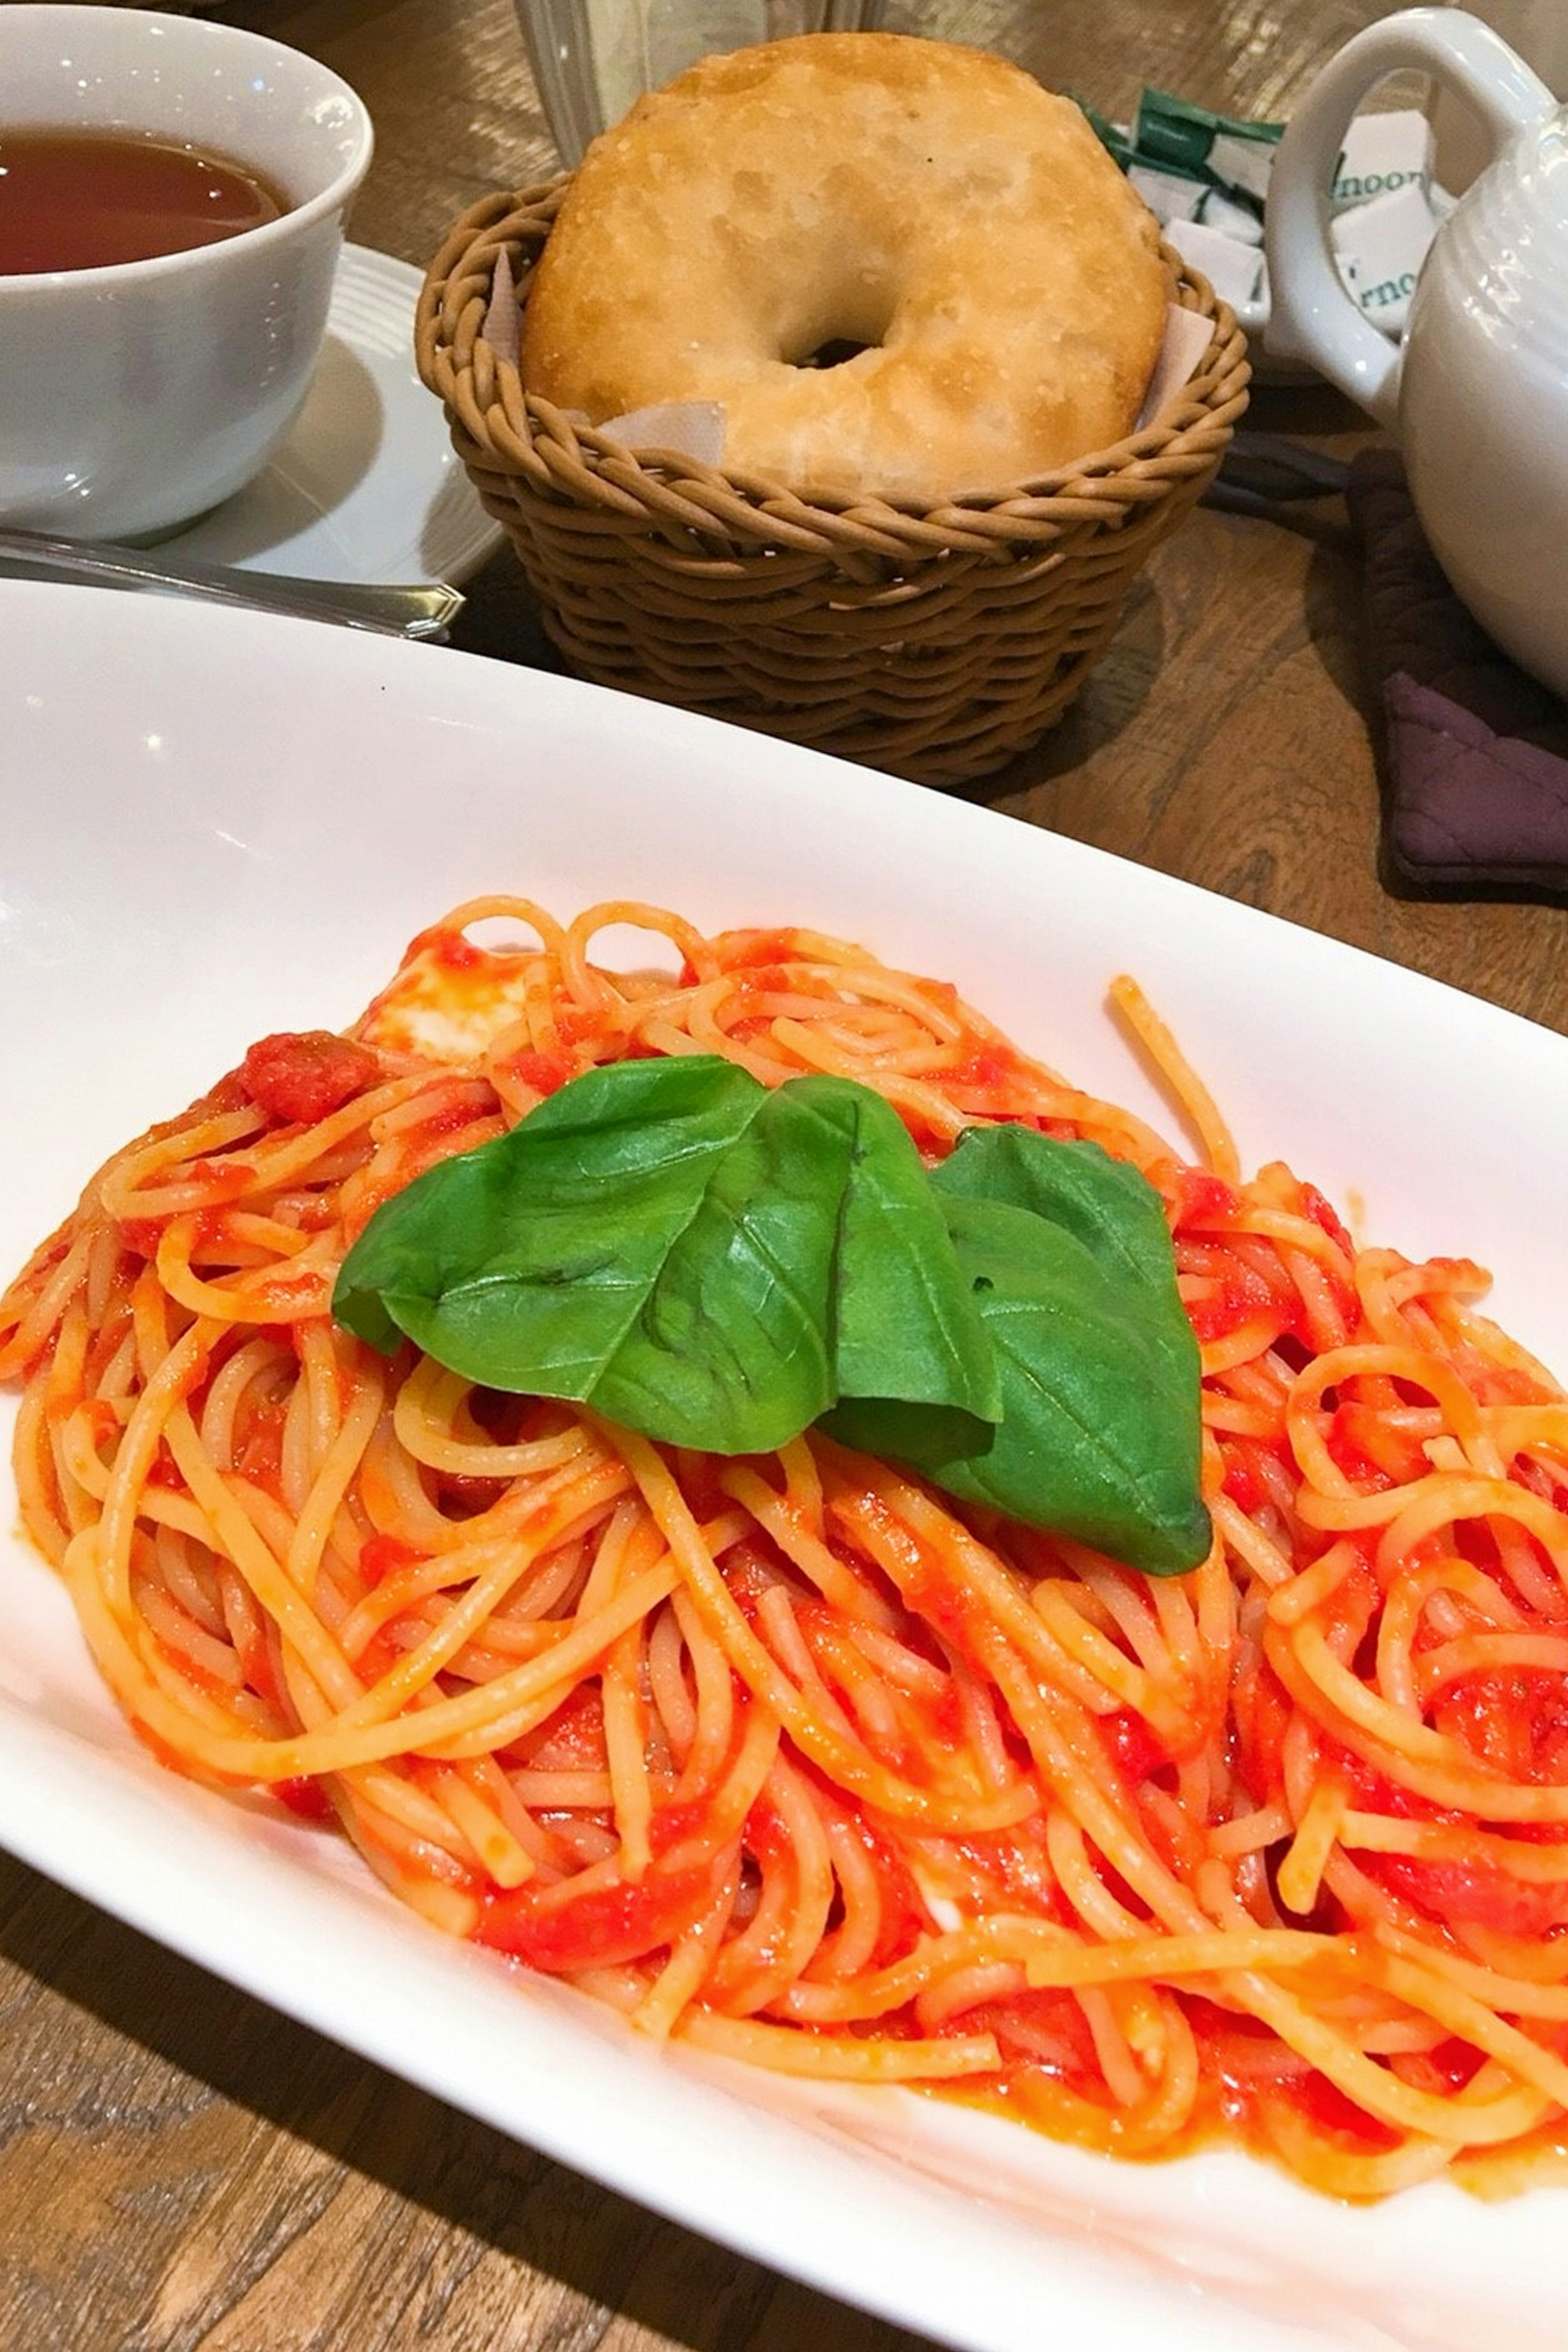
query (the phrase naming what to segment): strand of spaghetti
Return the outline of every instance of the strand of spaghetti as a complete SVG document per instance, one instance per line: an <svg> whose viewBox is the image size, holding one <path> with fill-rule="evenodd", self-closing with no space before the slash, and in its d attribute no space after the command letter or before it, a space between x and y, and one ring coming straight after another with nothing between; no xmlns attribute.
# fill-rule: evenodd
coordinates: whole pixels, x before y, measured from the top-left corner
<svg viewBox="0 0 1568 2352"><path fill-rule="evenodd" d="M1495 1527L1514 1524L1539 1544L1560 1581L1554 1613L1561 1613L1561 1585L1568 1585L1568 1517L1546 1498L1510 1480L1456 1477L1446 1499L1424 1479L1413 1493L1411 1507L1393 1518L1377 1548L1377 1572L1385 1573L1403 1557L1420 1551L1426 1539L1462 1519L1485 1519Z"/></svg>
<svg viewBox="0 0 1568 2352"><path fill-rule="evenodd" d="M1130 2138L1153 2152L1169 2146L1188 2123L1197 2102L1201 2075L1196 2037L1177 2002L1166 1996L1132 1995L1127 2029L1131 2045L1146 2067L1152 2057L1158 2064L1152 2095L1125 2118ZM1149 2024L1142 2023L1142 2012L1147 2012Z"/></svg>
<svg viewBox="0 0 1568 2352"><path fill-rule="evenodd" d="M792 936L800 967L807 971L818 959L830 966L839 985L850 989L856 1001L871 1001L898 1007L929 1028L942 1045L954 1045L976 1032L988 1043L1004 1043L1000 1033L969 1007L960 1015L949 992L925 979L883 964L858 947L801 929ZM1032 1074L1048 1085L1058 1081L1040 1065L1030 1065Z"/></svg>
<svg viewBox="0 0 1568 2352"><path fill-rule="evenodd" d="M1049 1921L1014 1915L995 1914L938 1935L921 1937L910 1952L881 1968L857 1974L851 1981L825 1981L803 1974L776 2002L778 2012L814 2025L865 2022L903 2008L932 1984L983 1963L999 1960L1022 1962L1067 1940L1068 1931Z"/></svg>
<svg viewBox="0 0 1568 2352"><path fill-rule="evenodd" d="M1260 2116L1271 2147L1306 2185L1329 2197L1357 2204L1383 2198L1438 2177L1454 2167L1456 2152L1450 2144L1413 2135L1404 2135L1394 2148L1375 2155L1351 2150L1315 2129L1286 2096L1264 2091L1259 2103Z"/></svg>
<svg viewBox="0 0 1568 2352"><path fill-rule="evenodd" d="M907 1709L900 1706L900 1685L885 1672L885 1661L873 1664L859 1643L814 1610L804 1625L791 1610L797 1637L810 1664L812 1682L821 1688L837 1712L844 1712L868 1745L890 1754L901 1753L906 1744ZM800 1676L795 1677L804 1692L808 1684ZM838 1708L834 1694L844 1705Z"/></svg>
<svg viewBox="0 0 1568 2352"><path fill-rule="evenodd" d="M1146 2084L1122 2027L1116 2004L1103 1987L1083 1987L1075 1990L1074 1999L1087 2026L1100 2077L1111 2100L1123 2110L1135 2110L1146 2105Z"/></svg>
<svg viewBox="0 0 1568 2352"><path fill-rule="evenodd" d="M1302 1369L1294 1381L1286 1405L1286 1421L1292 1445L1306 1475L1322 1492L1357 1492L1324 1447L1314 1420L1325 1391L1342 1389L1352 1381L1380 1376L1418 1386L1435 1398L1479 1476L1500 1480L1504 1474L1481 1407L1470 1388L1449 1364L1408 1347L1346 1345L1326 1351Z"/></svg>
<svg viewBox="0 0 1568 2352"><path fill-rule="evenodd" d="M1189 1718L1177 1692L1164 1685L1087 1622L1064 1587L1053 1580L1041 1580L1033 1595L1034 1612L1059 1639L1069 1658L1118 1706L1137 1712L1169 1748L1181 1746Z"/></svg>
<svg viewBox="0 0 1568 2352"><path fill-rule="evenodd" d="M1003 1828L1027 1817L1038 1807L1038 1792L1024 1780L1003 1791L931 1792L916 1788L879 1764L868 1751L824 1727L755 1638L719 1575L679 1487L650 1443L633 1433L599 1423L606 1441L619 1450L666 1537L696 1607L746 1685L777 1716L802 1750L832 1777L885 1814L921 1822L930 1828L961 1831Z"/></svg>
<svg viewBox="0 0 1568 2352"><path fill-rule="evenodd" d="M814 1649L804 1639L790 1595L782 1585L773 1584L761 1593L755 1604L755 1618L773 1661L790 1681L799 1703L818 1726L822 1735L836 1738L845 1748L863 1748L875 1758L878 1736L885 1742L889 1727L883 1707L881 1723L859 1724L823 1677Z"/></svg>
<svg viewBox="0 0 1568 2352"><path fill-rule="evenodd" d="M560 947L561 966L567 986L582 1003L592 1003L599 976L586 961L589 943L599 931L623 925L668 937L700 982L718 971L718 959L713 943L687 920L668 909L634 898L601 901L578 915L565 929Z"/></svg>
<svg viewBox="0 0 1568 2352"><path fill-rule="evenodd" d="M104 1570L107 1604L124 1623L131 1621L130 1566L142 1493L176 1408L203 1376L213 1335L210 1326L196 1322L164 1354L146 1382L122 1433L109 1476L97 1528Z"/></svg>
<svg viewBox="0 0 1568 2352"><path fill-rule="evenodd" d="M75 1237L30 1304L24 1304L9 1338L0 1349L0 1378L11 1377L25 1369L43 1345L68 1302L85 1278L92 1241L90 1231ZM24 1286L18 1282L8 1296L25 1300Z"/></svg>
<svg viewBox="0 0 1568 2352"><path fill-rule="evenodd" d="M763 1085L774 1085L799 1073L799 1063L764 1049L759 1043L727 1034L718 1020L719 1003L733 992L735 982L721 978L692 992L679 1005L664 999L641 1009L637 1024L637 1042L647 1050L661 1054L715 1054L735 1064Z"/></svg>
<svg viewBox="0 0 1568 2352"><path fill-rule="evenodd" d="M509 1889L522 1885L534 1876L536 1864L512 1831L461 1770L438 1767L433 1776L433 1788L439 1803L471 1850L477 1863L497 1885Z"/></svg>
<svg viewBox="0 0 1568 2352"><path fill-rule="evenodd" d="M1485 1759L1477 1757L1456 1739L1409 1717L1373 1691L1332 1653L1320 1625L1309 1618L1292 1628L1289 1645L1293 1659L1342 1719L1356 1724L1377 1739L1382 1747L1414 1761L1426 1760L1452 1770L1465 1769L1483 1790L1496 1782L1500 1800L1512 1793L1506 1789L1503 1775ZM1488 1795L1479 1810L1488 1811L1493 1800ZM1266 1653L1272 1658L1272 1648L1266 1643Z"/></svg>
<svg viewBox="0 0 1568 2352"><path fill-rule="evenodd" d="M1207 1504L1219 1542L1267 1588L1287 1589L1294 1571L1290 1560L1268 1532L1256 1525L1223 1493L1207 1496Z"/></svg>
<svg viewBox="0 0 1568 2352"><path fill-rule="evenodd" d="M654 2040L667 2041L709 1978L722 1936L733 1915L741 1877L742 1843L736 1837L718 1867L718 1883L712 1901L697 1921L674 1944L665 1963L643 1999L629 2013L632 2025Z"/></svg>
<svg viewBox="0 0 1568 2352"><path fill-rule="evenodd" d="M108 1488L109 1466L99 1452L106 1433L96 1400L59 1416L47 1390L40 1389L26 1423L18 1423L17 1447L36 1447L39 1442L52 1456L53 1496L48 1513L68 1536L96 1517ZM27 1511L27 1496L23 1493L24 1517ZM119 1436L119 1424L113 1424L112 1434ZM41 1496L43 1483L41 1474L37 1479Z"/></svg>
<svg viewBox="0 0 1568 2352"><path fill-rule="evenodd" d="M544 1501L526 1532L520 1529L482 1546L475 1544L466 1556L474 1578L467 1591L447 1610L438 1626L367 1688L363 1688L342 1711L338 1727L346 1733L389 1718L431 1684L484 1623L538 1559L609 1510L625 1487L616 1465L602 1464ZM542 1664L557 1654L552 1652L536 1663ZM494 1692L505 1676L487 1687Z"/></svg>
<svg viewBox="0 0 1568 2352"><path fill-rule="evenodd" d="M817 1025L783 1020L774 1024L774 1035L790 1049L795 1061L805 1068L837 1076L853 1076L870 1086L900 1113L938 1137L952 1140L971 1122L933 1083L875 1066L868 1068L822 1034Z"/></svg>
<svg viewBox="0 0 1568 2352"><path fill-rule="evenodd" d="M311 1591L337 1517L383 1410L385 1390L379 1368L360 1363L347 1409L309 1493L299 1511L283 1566L293 1583L302 1593Z"/></svg>
<svg viewBox="0 0 1568 2352"><path fill-rule="evenodd" d="M1349 1788L1342 1774L1330 1771L1316 1782L1289 1848L1279 1865L1275 1878L1279 1899L1285 1908L1301 1917L1310 1914L1317 1902L1323 1872L1335 1845L1343 1837Z"/></svg>
<svg viewBox="0 0 1568 2352"><path fill-rule="evenodd" d="M1342 1539L1331 1545L1311 1566L1296 1572L1289 1582L1268 1591L1266 1612L1269 1622L1288 1630L1324 1610L1342 1585L1364 1565L1359 1549L1350 1539Z"/></svg>
<svg viewBox="0 0 1568 2352"><path fill-rule="evenodd" d="M760 1857L762 1881L754 1913L715 1957L703 1989L704 2005L731 2015L752 2015L773 2003L807 1965L826 1927L836 1884L826 1833L807 1786L781 1752L748 1824L754 1862Z"/></svg>
<svg viewBox="0 0 1568 2352"><path fill-rule="evenodd" d="M1368 1975L1454 2034L1496 2060L1518 2081L1528 2084L1560 2111L1568 2108L1568 2063L1499 2015L1490 2006L1457 1984L1433 1973L1418 1962L1384 1947L1368 1951Z"/></svg>
<svg viewBox="0 0 1568 2352"><path fill-rule="evenodd" d="M1540 1450L1560 1460L1568 1457L1568 1404L1552 1403L1528 1405L1496 1404L1486 1407L1486 1421L1500 1458L1506 1462L1522 1452Z"/></svg>
<svg viewBox="0 0 1568 2352"><path fill-rule="evenodd" d="M1033 1989L1110 1983L1124 1979L1173 1982L1194 1978L1216 1979L1242 1969L1289 1973L1327 1969L1353 1978L1363 1964L1362 1942L1358 1937L1253 1926L1210 1928L1197 1933L1137 1937L1106 1946L1054 1937L1048 1948L1032 1950L1025 1959L1026 1977Z"/></svg>
<svg viewBox="0 0 1568 2352"><path fill-rule="evenodd" d="M999 1570L984 1562L979 1547L954 1529L949 1580L954 1595L969 1601L961 1624L964 1646L1004 1695L1042 1777L1124 1880L1173 1928L1193 1928L1207 1924L1177 1879L1159 1862L1125 1812L1106 1775L1093 1729L1083 1720L1080 1757L1066 1727L1071 1701L1038 1683L1012 1645L1014 1624L1021 1623L1034 1646L1037 1622ZM835 1505L869 1554L901 1590L925 1571L923 1560L910 1559L907 1538L952 1524L916 1491L874 1465L868 1474L873 1496ZM886 1496L898 1493L905 1541L896 1540ZM867 1507L872 1496L881 1508L874 1513Z"/></svg>
<svg viewBox="0 0 1568 2352"><path fill-rule="evenodd" d="M1148 1918L1131 1908L1107 1885L1100 1865L1092 1855L1083 1827L1064 1806L1053 1808L1047 1818L1046 1854L1058 1891L1074 1921L1098 1941L1134 1941L1147 1932Z"/></svg>
<svg viewBox="0 0 1568 2352"><path fill-rule="evenodd" d="M1282 1308L1275 1307L1257 1314L1225 1335L1202 1341L1200 1348L1201 1371L1205 1382L1252 1362L1270 1351L1287 1329L1289 1318ZM1191 1286L1184 1277L1178 1286L1184 1303L1193 1310Z"/></svg>
<svg viewBox="0 0 1568 2352"><path fill-rule="evenodd" d="M1331 1348L1346 1342L1352 1329L1346 1312L1346 1305L1335 1285L1335 1276L1343 1285L1343 1261L1336 1246L1326 1235L1320 1237L1328 1244L1327 1253L1317 1253L1279 1243L1281 1263L1294 1283L1300 1303L1300 1318L1308 1345L1315 1349ZM1317 1262L1321 1254L1329 1256L1328 1266Z"/></svg>
<svg viewBox="0 0 1568 2352"><path fill-rule="evenodd" d="M1512 1672L1568 1675L1568 1636L1518 1632L1472 1633L1424 1651L1415 1669L1415 1685L1422 1705L1428 1705L1440 1691L1459 1679Z"/></svg>
<svg viewBox="0 0 1568 2352"><path fill-rule="evenodd" d="M1068 1814L1114 1872L1173 1932L1194 1932L1209 1924L1185 1887L1153 1852L1140 1831L1131 1824L1113 1797L1097 1759L1088 1764L1075 1749L1063 1719L1064 1702L1037 1685L1022 1662L994 1637L984 1640L982 1661L1005 1696L1039 1769ZM1095 1735L1086 1731L1085 1747Z"/></svg>
<svg viewBox="0 0 1568 2352"><path fill-rule="evenodd" d="M883 1940L887 1909L872 1853L859 1832L839 1810L827 1816L826 1829L838 1890L838 1918L825 1936L812 1961L809 1973L817 1981L830 1983L855 1979L872 1966Z"/></svg>
<svg viewBox="0 0 1568 2352"><path fill-rule="evenodd" d="M1399 2131L1411 2133L1453 2147L1497 2145L1536 2127L1552 2109L1551 2098L1526 2084L1477 2105L1416 2090L1348 2042L1342 2034L1312 2014L1302 2001L1276 1982L1252 1970L1223 1981L1263 2021L1366 2114Z"/></svg>
<svg viewBox="0 0 1568 2352"><path fill-rule="evenodd" d="M113 1164L101 1183L100 1202L106 1214L120 1221L174 1216L280 1188L333 1152L339 1145L366 1129L379 1114L420 1091L429 1081L423 1075L395 1078L354 1098L313 1126L280 1129L249 1148L227 1149L260 1126L260 1113L228 1114L182 1138L183 1149L177 1153L161 1144L153 1150ZM138 1177L144 1163L155 1167L184 1156L204 1171L184 1187L160 1194L142 1188Z"/></svg>
<svg viewBox="0 0 1568 2352"><path fill-rule="evenodd" d="M1530 2016L1558 2022L1568 2021L1568 1988L1559 1984L1539 1984L1507 1975L1406 1934L1386 1922L1379 1922L1373 1931L1375 1940L1405 1958L1420 1964L1430 1975L1445 1978L1492 2011L1510 2016Z"/></svg>
<svg viewBox="0 0 1568 2352"><path fill-rule="evenodd" d="M1293 1829L1292 1818L1283 1803L1276 1802L1251 1812L1244 1812L1226 1821L1209 1824L1205 1834L1210 1853L1224 1861L1262 1851L1289 1839Z"/></svg>
<svg viewBox="0 0 1568 2352"><path fill-rule="evenodd" d="M1375 1680L1392 1703L1416 1716L1422 1712L1414 1654L1415 1642L1429 1601L1437 1594L1454 1594L1484 1621L1515 1627L1522 1622L1521 1613L1491 1578L1458 1556L1447 1555L1436 1560L1404 1568L1386 1591L1377 1637Z"/></svg>
<svg viewBox="0 0 1568 2352"><path fill-rule="evenodd" d="M679 1570L668 1559L627 1587L590 1622L577 1625L546 1654L482 1688L394 1718L345 1729L337 1725L285 1739L261 1739L206 1731L192 1721L200 1694L185 1692L184 1704L174 1703L145 1670L100 1601L96 1572L67 1576L100 1666L128 1711L175 1751L187 1754L207 1772L238 1781L271 1782L321 1776L410 1752L445 1761L463 1759L468 1740L482 1752L505 1746L558 1705L561 1696L604 1654L616 1636L674 1590Z"/></svg>
<svg viewBox="0 0 1568 2352"><path fill-rule="evenodd" d="M274 1386L279 1390L290 1381L298 1362L293 1349L279 1333L270 1330L241 1343L212 1371L196 1421L202 1444L220 1469L236 1467L237 1427L247 1399L269 1395Z"/></svg>
<svg viewBox="0 0 1568 2352"><path fill-rule="evenodd" d="M1125 973L1112 980L1109 992L1110 1001L1152 1063L1198 1139L1205 1161L1224 1181L1239 1182L1239 1159L1233 1138L1213 1098L1179 1047L1168 1025L1157 1015L1138 983Z"/></svg>
<svg viewBox="0 0 1568 2352"><path fill-rule="evenodd" d="M216 1197L234 1197L233 1191L216 1192L219 1181L233 1182L227 1168L224 1180L217 1180L205 1166L200 1178L162 1192L142 1182L144 1177L184 1162L210 1163L265 1129L264 1116L257 1106L224 1112L207 1112L198 1104L181 1118L153 1129L112 1158L92 1181L88 1195L106 1216L119 1224L135 1217L153 1218L213 1203Z"/></svg>
<svg viewBox="0 0 1568 2352"><path fill-rule="evenodd" d="M1408 1551L1422 1537L1456 1520L1500 1516L1515 1519L1542 1543L1563 1583L1568 1584L1568 1520L1552 1503L1512 1482L1461 1476L1451 1471L1436 1471L1404 1486L1343 1497L1305 1486L1298 1498L1298 1514L1305 1525L1328 1532L1380 1527L1391 1529L1390 1549Z"/></svg>
<svg viewBox="0 0 1568 2352"><path fill-rule="evenodd" d="M210 1543L231 1559L261 1606L332 1705L343 1708L362 1699L364 1688L359 1675L238 1501L227 1478L213 1467L183 1399L171 1409L162 1433L188 1491L208 1521Z"/></svg>
<svg viewBox="0 0 1568 2352"><path fill-rule="evenodd" d="M402 1384L394 1402L394 1428L399 1442L415 1460L451 1476L476 1476L497 1481L525 1478L572 1462L593 1444L589 1433L576 1421L552 1435L510 1444L461 1440L453 1434L453 1423L473 1388L472 1382L424 1357Z"/></svg>
<svg viewBox="0 0 1568 2352"><path fill-rule="evenodd" d="M622 1874L629 1884L638 1883L652 1862L649 1832L655 1800L647 1769L648 1714L640 1682L646 1622L640 1621L624 1632L607 1652L601 1671L601 1701L604 1716L605 1753L612 1794L612 1808L621 1851Z"/></svg>
<svg viewBox="0 0 1568 2352"><path fill-rule="evenodd" d="M1568 1842L1538 1844L1477 1829L1473 1824L1388 1816L1346 1809L1341 1825L1341 1843L1349 1850L1405 1853L1430 1860L1486 1864L1505 1871L1524 1885L1552 1886L1568 1882Z"/></svg>
<svg viewBox="0 0 1568 2352"><path fill-rule="evenodd" d="M811 2033L755 2020L731 2020L697 2008L687 2010L673 2037L712 2053L763 2066L773 2072L814 2079L882 2083L943 2080L994 2073L1002 2063L995 2039L989 2033L930 2040L868 2041Z"/></svg>
<svg viewBox="0 0 1568 2352"><path fill-rule="evenodd" d="M1272 1242L1279 1250L1281 1262L1299 1291L1302 1284L1297 1262L1307 1258L1321 1271L1343 1281L1351 1265L1342 1245L1331 1233L1294 1209L1250 1202L1227 1221L1226 1231ZM1333 1345L1346 1344L1342 1337Z"/></svg>
<svg viewBox="0 0 1568 2352"><path fill-rule="evenodd" d="M671 1842L661 1859L669 1870L685 1869L740 1835L770 1774L782 1744L778 1724L763 1706L747 1702L740 1740L700 1811L702 1818L687 1837ZM671 1806L679 1820L681 1801L678 1796Z"/></svg>
<svg viewBox="0 0 1568 2352"><path fill-rule="evenodd" d="M169 1221L160 1236L155 1261L159 1277L167 1294L193 1314L224 1321L269 1325L298 1323L300 1315L325 1312L331 1287L332 1236L318 1236L310 1246L308 1259L290 1260L286 1275L279 1276L272 1267L226 1274L217 1281L202 1280L192 1269L191 1254L201 1235L200 1217L193 1212Z"/></svg>
<svg viewBox="0 0 1568 2352"><path fill-rule="evenodd" d="M742 1505L784 1555L820 1592L854 1621L863 1620L890 1628L895 1621L892 1610L868 1591L834 1554L823 1533L820 1486L809 1445L803 1437L780 1452L788 1476L799 1476L798 1465L804 1463L816 1488L815 1509L809 1517L795 1501L793 1486L781 1494L749 1465L725 1462L718 1477L722 1490Z"/></svg>

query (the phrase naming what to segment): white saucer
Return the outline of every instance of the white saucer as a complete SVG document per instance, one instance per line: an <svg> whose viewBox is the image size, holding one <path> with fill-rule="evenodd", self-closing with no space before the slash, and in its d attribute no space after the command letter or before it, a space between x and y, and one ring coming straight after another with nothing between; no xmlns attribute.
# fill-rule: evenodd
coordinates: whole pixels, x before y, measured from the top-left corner
<svg viewBox="0 0 1568 2352"><path fill-rule="evenodd" d="M166 551L250 570L324 580L399 583L462 582L497 548L504 533L485 513L450 444L442 405L419 380L413 361L413 327L420 270L384 254L349 243L339 266L322 358L304 406L286 440L260 478L166 544Z"/></svg>

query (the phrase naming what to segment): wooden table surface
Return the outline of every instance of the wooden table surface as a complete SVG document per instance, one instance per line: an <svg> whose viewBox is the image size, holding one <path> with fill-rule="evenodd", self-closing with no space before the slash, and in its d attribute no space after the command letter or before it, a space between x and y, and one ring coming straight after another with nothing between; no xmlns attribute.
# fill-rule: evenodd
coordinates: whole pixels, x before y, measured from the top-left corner
<svg viewBox="0 0 1568 2352"><path fill-rule="evenodd" d="M799 2287L606 2194L210 1979L0 1856L0 2347L16 2352L893 2352L918 2340ZM1377 791L1358 655L1359 571L1333 507L1311 535L1254 519L1201 510L1154 561L1079 704L1053 735L978 794L1001 810L1148 863L1414 966L1560 1028L1568 1028L1568 936L1562 910L1501 904L1419 904L1390 894L1379 878ZM459 209L492 187L518 185L554 162L510 0L242 0L207 13L269 32L331 62L360 89L375 118L379 151L353 226L357 240L423 264ZM1383 9L1373 0L931 0L923 9L894 1L890 21L997 47L1116 116L1152 81L1229 112L1282 116L1342 40ZM509 553L473 583L463 641L482 652L547 659ZM1251 422L1344 446L1364 422L1323 392L1269 390L1256 397Z"/></svg>

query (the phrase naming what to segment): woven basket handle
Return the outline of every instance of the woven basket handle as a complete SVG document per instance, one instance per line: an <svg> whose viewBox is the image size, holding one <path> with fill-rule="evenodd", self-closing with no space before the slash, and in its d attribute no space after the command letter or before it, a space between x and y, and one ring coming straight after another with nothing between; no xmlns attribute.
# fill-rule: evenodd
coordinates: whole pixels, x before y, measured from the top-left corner
<svg viewBox="0 0 1568 2352"><path fill-rule="evenodd" d="M1381 80L1408 68L1433 75L1482 119L1494 156L1520 132L1555 109L1552 93L1491 28L1460 10L1418 6L1381 21L1352 38L1319 76L1286 131L1271 176L1268 210L1268 249L1270 286L1270 355L1310 363L1387 428L1397 425L1402 356L1400 349L1365 318L1340 279L1329 233L1330 194L1346 131L1358 107Z"/></svg>

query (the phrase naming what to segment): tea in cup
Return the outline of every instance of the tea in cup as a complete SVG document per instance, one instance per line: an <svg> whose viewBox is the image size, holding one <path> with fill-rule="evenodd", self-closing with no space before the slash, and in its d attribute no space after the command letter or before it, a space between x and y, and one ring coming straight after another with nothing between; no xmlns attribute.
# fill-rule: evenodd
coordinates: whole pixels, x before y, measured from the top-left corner
<svg viewBox="0 0 1568 2352"><path fill-rule="evenodd" d="M71 539L145 539L177 530L237 491L264 467L299 414L319 359L350 205L371 160L373 127L358 95L331 70L270 39L207 21L100 5L34 5L0 15L0 524Z"/></svg>

